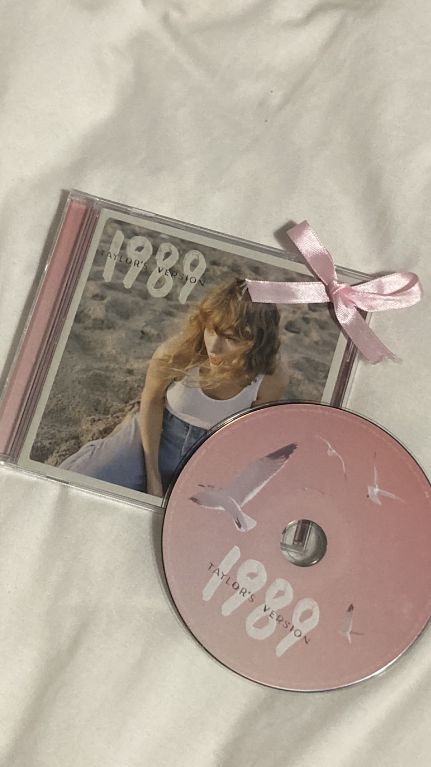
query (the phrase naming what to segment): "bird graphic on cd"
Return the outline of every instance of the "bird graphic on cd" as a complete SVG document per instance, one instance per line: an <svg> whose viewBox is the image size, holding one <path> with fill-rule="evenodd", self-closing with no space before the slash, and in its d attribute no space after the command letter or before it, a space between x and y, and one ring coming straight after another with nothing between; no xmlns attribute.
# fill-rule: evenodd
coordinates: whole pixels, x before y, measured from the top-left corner
<svg viewBox="0 0 431 767"><path fill-rule="evenodd" d="M353 616L354 608L353 604L350 604L347 609L345 614L343 620L339 633L346 639L350 645L352 642L352 635L364 636L362 632L358 632L353 630Z"/></svg>
<svg viewBox="0 0 431 767"><path fill-rule="evenodd" d="M345 478L347 478L345 463L342 457L335 449L329 441L319 435L315 435L317 439L325 443L327 447L327 455L330 457L336 457L340 462L343 472Z"/></svg>
<svg viewBox="0 0 431 767"><path fill-rule="evenodd" d="M374 454L374 484L368 486L367 491L367 496L374 504L382 506L381 498L384 497L400 501L404 503L404 500L395 494L387 490L380 488L378 482L378 475L376 463L376 454Z"/></svg>
<svg viewBox="0 0 431 767"><path fill-rule="evenodd" d="M241 532L248 532L256 526L256 520L245 513L242 508L260 492L280 471L296 448L297 444L291 443L264 456L250 464L228 485L221 487L199 484L199 491L190 498L193 502L206 508L218 511L222 511L230 515L236 528Z"/></svg>

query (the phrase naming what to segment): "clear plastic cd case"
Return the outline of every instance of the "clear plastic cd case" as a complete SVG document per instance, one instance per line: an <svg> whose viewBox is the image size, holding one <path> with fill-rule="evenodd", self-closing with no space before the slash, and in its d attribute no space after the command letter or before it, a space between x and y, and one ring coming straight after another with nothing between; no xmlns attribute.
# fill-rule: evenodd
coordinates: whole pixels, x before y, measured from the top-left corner
<svg viewBox="0 0 431 767"><path fill-rule="evenodd" d="M244 279L292 281L315 280L303 263L282 251L204 229L73 190L67 196L51 252L0 401L0 460L63 482L115 496L156 509L163 505L163 498L177 470L195 445L220 423L255 406L278 401L343 405L356 361L356 352L335 320L328 304L278 306L251 303ZM352 284L368 278L365 274L337 269L344 281Z"/></svg>

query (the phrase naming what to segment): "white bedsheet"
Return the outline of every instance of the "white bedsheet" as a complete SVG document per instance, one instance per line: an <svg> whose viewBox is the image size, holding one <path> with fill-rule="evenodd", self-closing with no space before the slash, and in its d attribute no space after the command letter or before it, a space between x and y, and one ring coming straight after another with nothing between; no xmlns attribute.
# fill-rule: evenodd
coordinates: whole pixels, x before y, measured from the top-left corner
<svg viewBox="0 0 431 767"><path fill-rule="evenodd" d="M274 244L274 232L289 220L308 219L340 264L367 272L417 270L426 289L430 274L430 66L431 8L428 2L341 0L132 0L118 4L110 0L32 0L1 3L0 44L0 119L1 171L0 246L0 364L6 366L30 292L42 270L44 244L62 190L72 187L253 240ZM1 467L0 476L0 760L7 767L134 767L140 765L204 767L298 766L303 767L424 767L430 764L431 661L428 630L410 652L385 675L349 689L325 694L295 694L266 689L240 678L213 661L183 629L165 595L159 570L160 518L142 510ZM373 316L373 328L404 362L358 366L349 407L377 421L405 444L428 472L431 464L430 411L430 314L427 300L412 308Z"/></svg>

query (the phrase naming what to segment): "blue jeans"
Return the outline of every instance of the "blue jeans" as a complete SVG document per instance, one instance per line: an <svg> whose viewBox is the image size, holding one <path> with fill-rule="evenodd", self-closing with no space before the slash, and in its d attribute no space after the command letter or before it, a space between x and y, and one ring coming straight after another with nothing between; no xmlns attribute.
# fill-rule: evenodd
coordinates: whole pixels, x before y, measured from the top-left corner
<svg viewBox="0 0 431 767"><path fill-rule="evenodd" d="M118 430L104 438L87 443L60 464L60 468L72 471L135 490L147 492L145 461L139 425L139 415L137 414ZM206 429L188 424L165 410L159 452L159 468L164 493L167 490L181 462L200 438L207 433Z"/></svg>

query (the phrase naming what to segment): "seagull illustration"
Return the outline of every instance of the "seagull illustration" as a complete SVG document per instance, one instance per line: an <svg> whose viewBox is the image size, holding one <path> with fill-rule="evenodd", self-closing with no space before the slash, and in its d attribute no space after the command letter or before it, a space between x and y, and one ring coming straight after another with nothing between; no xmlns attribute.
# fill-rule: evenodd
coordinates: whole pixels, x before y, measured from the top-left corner
<svg viewBox="0 0 431 767"><path fill-rule="evenodd" d="M382 505L381 497L385 497L404 502L401 498L393 493L386 490L382 489L378 486L378 476L376 464L376 454L374 454L374 484L368 486L367 492L367 496L371 501L377 505Z"/></svg>
<svg viewBox="0 0 431 767"><path fill-rule="evenodd" d="M264 488L283 467L296 448L297 444L291 443L263 457L248 465L234 480L230 485L218 488L212 485L197 485L201 489L189 499L195 503L206 508L229 513L237 529L241 532L248 532L256 526L256 521L245 513L242 508Z"/></svg>
<svg viewBox="0 0 431 767"><path fill-rule="evenodd" d="M335 449L328 440L319 435L315 437L323 442L327 445L327 456L334 457L338 458L341 464L344 476L346 479L346 470L344 461L342 457Z"/></svg>
<svg viewBox="0 0 431 767"><path fill-rule="evenodd" d="M354 635L363 636L362 632L352 631L353 621L353 614L354 608L353 604L350 604L347 609L344 617L342 625L339 631L340 634L347 639L350 645L352 642L351 636Z"/></svg>

